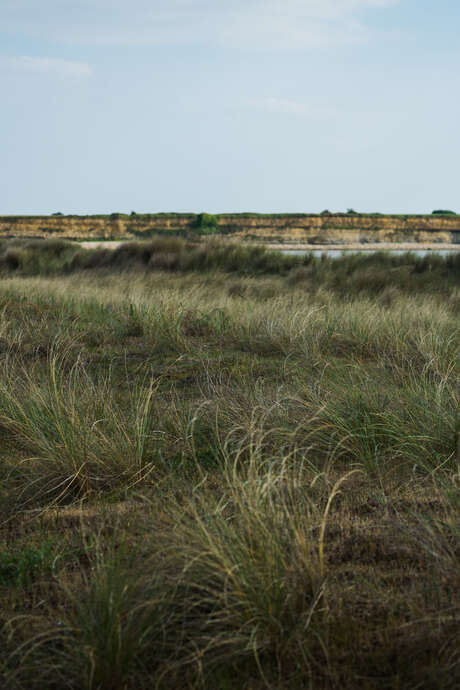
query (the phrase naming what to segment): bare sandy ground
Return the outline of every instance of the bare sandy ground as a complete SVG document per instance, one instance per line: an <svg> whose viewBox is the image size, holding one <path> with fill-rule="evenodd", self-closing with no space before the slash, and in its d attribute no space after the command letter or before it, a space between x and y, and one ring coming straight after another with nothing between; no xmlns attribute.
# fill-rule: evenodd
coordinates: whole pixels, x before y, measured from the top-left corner
<svg viewBox="0 0 460 690"><path fill-rule="evenodd" d="M431 250L435 251L446 250L456 250L460 251L460 244L440 243L435 244L421 243L383 243L363 244L357 243L318 245L295 243L276 244L260 242L260 245L268 249L281 250L320 251L334 250L353 251L398 250ZM125 243L134 240L129 240L113 241L109 240L107 241L88 241L80 242L79 245L85 248L98 248L115 249Z"/></svg>
<svg viewBox="0 0 460 690"><path fill-rule="evenodd" d="M98 248L115 249L125 243L129 241L134 241L132 240L123 240L121 241L88 241L78 242L78 245L85 248Z"/></svg>

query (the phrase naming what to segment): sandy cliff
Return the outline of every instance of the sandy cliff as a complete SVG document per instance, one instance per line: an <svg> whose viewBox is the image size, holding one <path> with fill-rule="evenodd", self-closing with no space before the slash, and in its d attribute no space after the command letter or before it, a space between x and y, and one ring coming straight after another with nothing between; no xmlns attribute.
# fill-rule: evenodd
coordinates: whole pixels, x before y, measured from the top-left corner
<svg viewBox="0 0 460 690"><path fill-rule="evenodd" d="M217 228L223 235L237 239L281 244L296 243L329 245L396 243L447 243L460 244L460 216L400 216L339 214L323 215L283 215L227 214L217 216ZM192 214L147 214L131 215L113 214L109 216L0 216L0 237L59 237L77 239L115 239L146 238L157 233L192 233L196 216Z"/></svg>

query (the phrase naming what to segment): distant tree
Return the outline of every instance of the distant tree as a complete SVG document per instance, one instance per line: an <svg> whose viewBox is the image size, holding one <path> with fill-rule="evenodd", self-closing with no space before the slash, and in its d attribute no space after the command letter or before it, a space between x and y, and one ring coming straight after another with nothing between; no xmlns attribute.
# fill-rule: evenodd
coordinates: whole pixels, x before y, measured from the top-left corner
<svg viewBox="0 0 460 690"><path fill-rule="evenodd" d="M63 213L59 212L55 212L55 213L50 214L53 216L63 216Z"/></svg>
<svg viewBox="0 0 460 690"><path fill-rule="evenodd" d="M432 215L436 215L453 216L457 215L454 211L448 210L433 210L432 213Z"/></svg>
<svg viewBox="0 0 460 690"><path fill-rule="evenodd" d="M216 217L210 214L206 213L200 213L193 222L192 226L194 230L203 235L214 234L218 233L218 222Z"/></svg>
<svg viewBox="0 0 460 690"><path fill-rule="evenodd" d="M348 208L347 210L347 214L353 215L357 215L357 212L352 208Z"/></svg>
<svg viewBox="0 0 460 690"><path fill-rule="evenodd" d="M325 210L324 210L319 214L323 216L333 215L331 213L331 212L327 209Z"/></svg>

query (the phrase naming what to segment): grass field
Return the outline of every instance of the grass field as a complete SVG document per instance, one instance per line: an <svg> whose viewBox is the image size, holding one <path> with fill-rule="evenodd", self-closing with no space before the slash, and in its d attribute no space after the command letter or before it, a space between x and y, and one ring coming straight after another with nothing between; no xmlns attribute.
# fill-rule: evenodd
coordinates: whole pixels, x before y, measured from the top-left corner
<svg viewBox="0 0 460 690"><path fill-rule="evenodd" d="M160 239L147 244L133 243L117 250L84 250L64 242L3 242L0 246L0 594L0 687L16 690L69 688L77 690L160 689L449 689L460 688L460 256L415 258L410 256L354 255L335 260L283 256L261 250Z"/></svg>

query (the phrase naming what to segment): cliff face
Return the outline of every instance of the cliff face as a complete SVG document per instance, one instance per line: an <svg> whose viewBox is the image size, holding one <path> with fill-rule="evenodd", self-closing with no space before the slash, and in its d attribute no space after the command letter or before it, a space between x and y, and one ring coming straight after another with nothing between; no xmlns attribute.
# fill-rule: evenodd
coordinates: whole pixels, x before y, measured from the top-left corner
<svg viewBox="0 0 460 690"><path fill-rule="evenodd" d="M383 216L342 214L326 215L282 215L229 214L216 216L218 232L228 237L262 242L324 244L371 243L387 242L454 243L460 244L460 216ZM47 237L79 239L115 239L146 238L157 233L193 233L197 217L192 214L147 214L128 216L119 213L109 216L0 216L0 237Z"/></svg>

